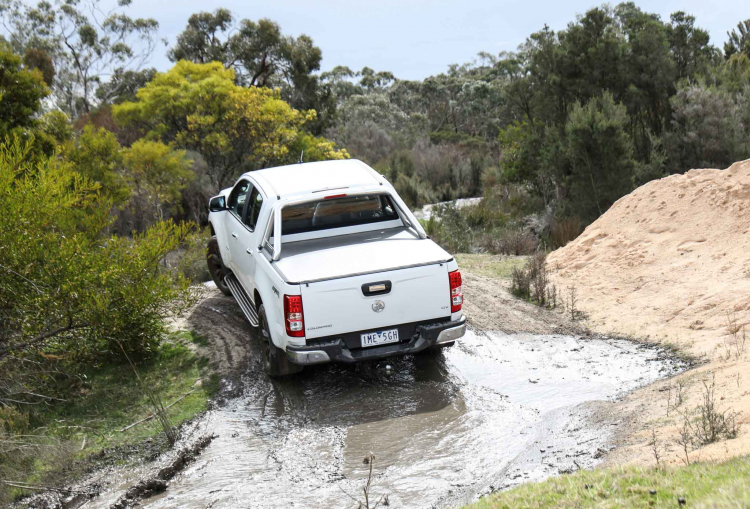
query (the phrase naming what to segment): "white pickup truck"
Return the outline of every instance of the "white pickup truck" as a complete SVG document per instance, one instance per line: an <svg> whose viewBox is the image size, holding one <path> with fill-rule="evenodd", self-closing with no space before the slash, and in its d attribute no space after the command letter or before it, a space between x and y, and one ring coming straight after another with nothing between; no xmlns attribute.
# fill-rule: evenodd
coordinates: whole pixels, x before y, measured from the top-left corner
<svg viewBox="0 0 750 509"><path fill-rule="evenodd" d="M381 175L359 160L341 160L299 164L255 171L242 175L234 186L209 200L211 238L206 259L213 279L220 291L235 298L251 325L260 329L265 357L264 370L272 377L298 372L305 365L333 362L352 363L446 347L465 334L466 326L462 311L463 298L461 276L454 258L431 240L394 189Z"/></svg>

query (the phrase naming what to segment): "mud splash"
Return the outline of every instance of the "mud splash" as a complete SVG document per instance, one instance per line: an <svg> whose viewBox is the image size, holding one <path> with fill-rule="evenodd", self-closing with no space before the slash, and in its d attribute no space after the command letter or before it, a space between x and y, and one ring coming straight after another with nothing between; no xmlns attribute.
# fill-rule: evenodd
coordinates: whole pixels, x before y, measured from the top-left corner
<svg viewBox="0 0 750 509"><path fill-rule="evenodd" d="M251 365L238 385L226 387L228 393L239 394L198 422L195 432L218 435L200 457L170 482L165 492L141 502L151 508L307 507L346 507L354 504L347 493L359 499L369 468L362 460L370 452L375 453L373 496L387 494L392 507L447 507L464 503L497 489L595 465L607 448L613 422L591 425L592 402L614 399L633 389L677 372L682 366L657 349L622 340L473 332L457 345L437 356L418 356L391 360L393 374L387 377L382 363L353 366L322 366L285 381L268 381L258 366ZM85 506L104 507L132 484L132 476Z"/></svg>

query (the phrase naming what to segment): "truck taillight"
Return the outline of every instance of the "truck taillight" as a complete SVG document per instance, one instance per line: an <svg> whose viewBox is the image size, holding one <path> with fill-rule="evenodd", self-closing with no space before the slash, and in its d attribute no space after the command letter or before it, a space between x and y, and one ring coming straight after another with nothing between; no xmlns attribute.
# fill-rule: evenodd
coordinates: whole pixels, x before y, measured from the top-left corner
<svg viewBox="0 0 750 509"><path fill-rule="evenodd" d="M462 280L461 273L457 270L449 273L450 292L451 302L451 314L461 310L463 301L462 284Z"/></svg>
<svg viewBox="0 0 750 509"><path fill-rule="evenodd" d="M304 319L302 301L302 297L299 295L284 295L284 310L286 330L287 335L291 337L304 337Z"/></svg>

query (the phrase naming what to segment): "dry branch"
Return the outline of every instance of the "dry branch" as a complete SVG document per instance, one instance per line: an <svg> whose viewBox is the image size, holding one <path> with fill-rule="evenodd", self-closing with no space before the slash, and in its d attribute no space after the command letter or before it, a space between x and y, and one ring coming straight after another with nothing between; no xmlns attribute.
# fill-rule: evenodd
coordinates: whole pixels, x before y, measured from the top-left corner
<svg viewBox="0 0 750 509"><path fill-rule="evenodd" d="M151 413L146 417L127 426L119 430L121 433L126 431L144 422L146 422L154 418L155 414ZM193 389L188 392L184 394L171 403L165 407L165 410L170 408L183 399L194 392L197 389Z"/></svg>

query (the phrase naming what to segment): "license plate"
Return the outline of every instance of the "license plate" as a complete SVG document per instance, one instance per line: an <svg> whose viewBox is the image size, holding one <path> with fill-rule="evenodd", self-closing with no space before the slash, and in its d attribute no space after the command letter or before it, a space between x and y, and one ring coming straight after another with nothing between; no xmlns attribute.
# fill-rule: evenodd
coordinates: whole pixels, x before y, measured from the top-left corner
<svg viewBox="0 0 750 509"><path fill-rule="evenodd" d="M368 347L399 342L398 329L388 330L361 334L361 344L363 348Z"/></svg>

